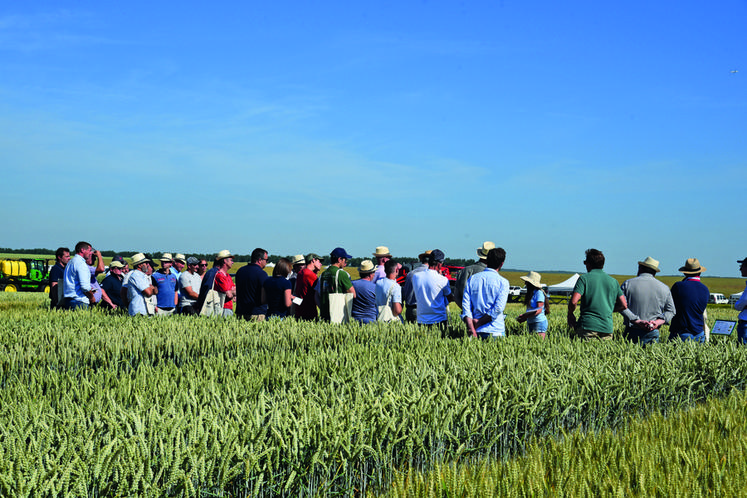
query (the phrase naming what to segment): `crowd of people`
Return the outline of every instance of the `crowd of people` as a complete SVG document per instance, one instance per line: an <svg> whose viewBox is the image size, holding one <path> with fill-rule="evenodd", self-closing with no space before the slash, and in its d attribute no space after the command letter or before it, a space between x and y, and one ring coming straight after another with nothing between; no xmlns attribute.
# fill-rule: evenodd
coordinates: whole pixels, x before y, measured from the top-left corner
<svg viewBox="0 0 747 498"><path fill-rule="evenodd" d="M422 252L400 286L402 264L395 260L386 246L376 247L371 259L363 260L358 268L360 279L353 281L344 269L352 256L339 246L330 252L330 265L322 272L323 258L315 253L279 259L274 265L271 276L267 274L268 252L260 247L253 251L249 263L238 270L233 279L229 272L234 263L234 255L223 249L215 257L210 270L206 260L167 253L156 259L142 253L132 255L131 263L116 255L106 269L100 253L87 242L76 243L72 257L69 248L60 247L56 252L56 263L49 273L51 308L76 309L100 306L136 315L206 314L206 300L211 301L210 309L215 310L211 295L220 296L217 314L255 321L292 316L299 320L354 321L364 324L378 321L415 323L448 333L448 306L453 300L461 310L461 317L470 336L486 339L505 337L505 311L508 300L509 282L500 273L506 258L506 251L487 240L477 250L478 260L459 272L453 292L445 271L443 250L435 249ZM578 278L567 306L567 324L580 339L612 339L613 313L618 312L624 316L624 335L631 341L645 345L659 341L661 327L669 323L669 338L704 342L707 334L706 309L710 293L700 278L705 269L696 258L689 258L679 270L685 277L670 288L654 277L660 270L658 261L650 257L638 262L638 274L621 285L603 270L605 258L601 250L588 249L584 262L587 272ZM545 338L548 328L549 300L539 273L531 271L520 278L526 283L525 312L516 317L531 332ZM739 312L737 332L739 344L747 344L747 292L734 305ZM738 261L742 276L747 277L747 259ZM97 276L107 271L100 284Z"/></svg>

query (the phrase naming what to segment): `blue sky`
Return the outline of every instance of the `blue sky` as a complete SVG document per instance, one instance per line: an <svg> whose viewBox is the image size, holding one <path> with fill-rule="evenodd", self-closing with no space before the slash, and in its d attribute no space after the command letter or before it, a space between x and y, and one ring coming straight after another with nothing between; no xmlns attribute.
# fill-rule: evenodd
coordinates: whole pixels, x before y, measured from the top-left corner
<svg viewBox="0 0 747 498"><path fill-rule="evenodd" d="M395 256L413 256L426 249L441 248L448 256L470 258L483 240L492 240L507 250L506 268L583 271L583 250L593 246L605 252L610 273L634 273L637 261L649 255L659 259L664 274L675 274L687 257L698 257L711 275L738 276L736 260L747 256L744 186L747 182L746 2L566 2L505 0L466 2L217 2L209 6L202 2L6 2L0 14L0 180L3 194L1 247L55 247L86 239L101 249L184 252L249 252L259 245L274 254L324 253L340 245L356 256L369 256L378 245L387 245Z"/></svg>

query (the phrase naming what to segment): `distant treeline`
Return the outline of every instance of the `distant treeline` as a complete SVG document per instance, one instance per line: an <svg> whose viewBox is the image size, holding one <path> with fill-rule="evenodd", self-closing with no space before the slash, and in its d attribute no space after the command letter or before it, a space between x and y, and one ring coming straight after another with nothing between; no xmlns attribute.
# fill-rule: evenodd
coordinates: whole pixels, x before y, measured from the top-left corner
<svg viewBox="0 0 747 498"><path fill-rule="evenodd" d="M47 248L23 249L0 248L0 253L14 254L45 255L54 255L56 250ZM103 257L110 257L118 255L128 258L139 252L134 250L126 251L100 250ZM467 266L474 263L475 260L452 258L446 258L445 265L462 266ZM205 259L210 263L215 256L215 253L185 253L185 257L193 256L200 259ZM235 262L250 262L251 258L251 254L235 254L234 257ZM348 266L359 266L364 259L374 259L370 257L361 258L355 257L348 261ZM276 263L280 258L284 257L291 260L293 255L269 255L268 259L270 263ZM396 260L402 263L410 264L417 261L417 257L395 257ZM165 253L163 252L153 252L148 255L157 259ZM329 264L329 255L319 255L324 257L324 264ZM75 248L70 247L71 251Z"/></svg>

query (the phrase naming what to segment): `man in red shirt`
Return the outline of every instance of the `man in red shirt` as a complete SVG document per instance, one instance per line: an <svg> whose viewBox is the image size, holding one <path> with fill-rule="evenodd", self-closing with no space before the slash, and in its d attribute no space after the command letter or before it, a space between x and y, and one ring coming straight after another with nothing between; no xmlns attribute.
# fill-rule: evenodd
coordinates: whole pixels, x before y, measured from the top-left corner
<svg viewBox="0 0 747 498"><path fill-rule="evenodd" d="M233 255L227 250L223 250L218 253L216 259L218 271L215 276L215 288L218 292L225 293L225 300L223 317L233 316L233 300L235 296L236 290L235 284L228 272L232 266L234 261Z"/></svg>
<svg viewBox="0 0 747 498"><path fill-rule="evenodd" d="M315 299L314 286L317 280L317 274L322 267L321 257L314 253L310 253L305 258L305 266L298 274L294 295L296 299L302 300L299 304L296 300L295 314L296 319L309 320L315 320L317 317L317 309Z"/></svg>

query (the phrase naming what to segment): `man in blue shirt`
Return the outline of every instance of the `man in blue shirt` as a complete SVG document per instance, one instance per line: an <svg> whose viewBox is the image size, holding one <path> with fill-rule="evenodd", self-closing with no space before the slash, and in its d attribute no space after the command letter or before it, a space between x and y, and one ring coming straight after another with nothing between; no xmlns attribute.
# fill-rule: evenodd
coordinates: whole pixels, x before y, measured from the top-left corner
<svg viewBox="0 0 747 498"><path fill-rule="evenodd" d="M364 260L358 268L360 279L352 282L353 287L355 290L355 297L353 301L351 315L353 319L362 324L375 322L377 319L377 311L375 299L375 292L376 284L373 283L376 269L371 260Z"/></svg>
<svg viewBox="0 0 747 498"><path fill-rule="evenodd" d="M158 288L152 283L150 262L153 262L141 252L132 256L133 269L130 273L126 282L123 282L121 294L126 297L128 305L128 312L130 316L135 316L140 315L147 316L152 315L154 311L149 305L149 301L152 296L158 293Z"/></svg>
<svg viewBox="0 0 747 498"><path fill-rule="evenodd" d="M63 275L63 294L64 298L61 308L74 309L81 308L86 309L92 304L96 302L91 286L91 273L88 263L91 259L93 252L92 244L82 241L76 244L75 251L75 255L65 267Z"/></svg>
<svg viewBox="0 0 747 498"><path fill-rule="evenodd" d="M493 248L488 252L486 261L487 269L473 275L468 280L462 299L462 317L472 337L479 337L483 339L496 338L505 336L504 312L508 297L509 281L498 273L505 261L506 254L504 248Z"/></svg>
<svg viewBox="0 0 747 498"><path fill-rule="evenodd" d="M671 291L676 313L670 324L670 340L678 337L683 340L691 340L701 343L705 343L705 320L704 316L709 298L709 289L701 282L700 275L707 270L701 266L697 258L688 258L684 266L678 270L686 276L683 280L675 283L672 287Z"/></svg>
<svg viewBox="0 0 747 498"><path fill-rule="evenodd" d="M378 319L384 321L390 321L401 322L402 304L402 293L401 286L396 282L397 274L402 265L396 261L391 259L384 264L386 277L376 282L376 306L378 313ZM389 306L391 310L391 317L382 309L386 306Z"/></svg>
<svg viewBox="0 0 747 498"><path fill-rule="evenodd" d="M161 267L158 271L154 272L152 276L158 287L157 298L157 307L156 314L161 315L172 315L178 302L178 298L177 289L178 285L176 276L171 271L173 263L172 255L169 253L164 253L160 259Z"/></svg>

